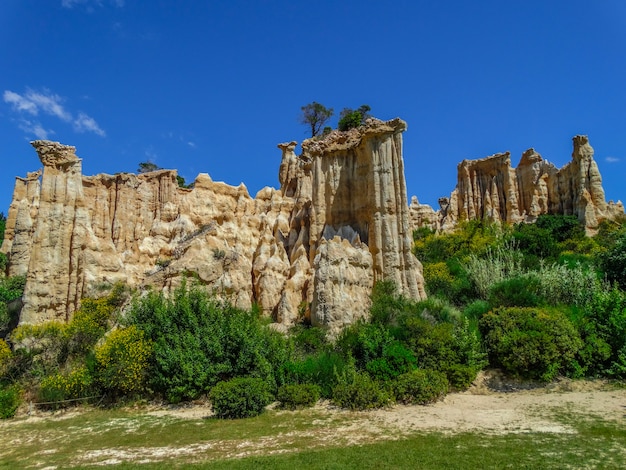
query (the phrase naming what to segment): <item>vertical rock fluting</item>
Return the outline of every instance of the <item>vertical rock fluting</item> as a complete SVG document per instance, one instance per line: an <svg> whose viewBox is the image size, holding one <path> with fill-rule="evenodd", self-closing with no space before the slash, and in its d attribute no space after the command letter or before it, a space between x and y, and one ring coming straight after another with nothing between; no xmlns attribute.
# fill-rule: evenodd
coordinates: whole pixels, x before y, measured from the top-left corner
<svg viewBox="0 0 626 470"><path fill-rule="evenodd" d="M252 199L243 183L237 187L214 181L206 174L199 174L192 189L178 187L174 170L163 170L137 175L127 174L83 176L75 148L48 141L32 142L44 166L43 175L35 173L17 181L9 215L3 251L9 255L9 273L27 273L21 323L36 323L51 319L68 320L84 295L101 295L118 280L138 289L149 285L168 292L189 277L242 309L257 303L266 315L287 326L304 316L336 333L340 327L368 314L369 296L375 280L392 279L404 294L417 299L425 297L420 263L412 256L402 154L402 135L407 125L398 119L387 122L372 120L365 126L346 132L335 131L324 138L304 141L302 155L295 155L296 142L281 144L280 190L265 187Z"/></svg>
<svg viewBox="0 0 626 470"><path fill-rule="evenodd" d="M34 323L39 321L56 319L67 320L69 316L76 308L82 292L86 227L89 218L84 205L82 187L81 160L75 154L75 148L47 141L35 141L31 143L36 150L44 167L39 198L39 205L34 225L24 296L24 305L20 321L24 323Z"/></svg>
<svg viewBox="0 0 626 470"><path fill-rule="evenodd" d="M344 238L343 233L355 234L350 240L355 250L368 250L372 260L370 285L381 279L393 280L403 294L416 299L425 298L421 266L411 252L411 237L402 152L402 133L406 128L406 123L399 119L385 122L370 120L365 126L345 132L332 133L324 139L317 140L313 139L303 142L303 155L313 161L313 184L310 242L311 247L310 260L315 269L316 293L321 292L319 277L324 277L333 283L346 268L336 262L338 274L328 273L332 262L328 260L328 254L333 253L334 237ZM322 301L313 301L311 316L313 323L328 324L330 320L341 316L331 312L327 302ZM361 316L366 315L370 297L363 293L367 290L354 287L352 300L355 307L360 305L362 310ZM321 238L326 240L325 250L317 252Z"/></svg>
<svg viewBox="0 0 626 470"><path fill-rule="evenodd" d="M17 177L12 202L10 206L5 228L5 235L1 251L9 254L9 263L8 276L25 276L27 272L29 263L33 238L34 226L39 205L41 171L28 173L26 178Z"/></svg>
<svg viewBox="0 0 626 470"><path fill-rule="evenodd" d="M606 202L600 173L593 157L594 152L586 136L574 136L573 141L574 149L571 162L559 169L544 159L532 148L524 152L517 167L512 169L509 152L476 160L465 160L459 164L457 186L450 198L443 198L439 201L445 201L438 213L437 229L443 231L452 230L461 220L487 220L507 223L534 222L540 214L575 215L585 226L588 235L595 234L602 220L613 219L625 215L622 202ZM418 228L421 219L414 218L413 228ZM412 208L413 213L426 210L416 206Z"/></svg>

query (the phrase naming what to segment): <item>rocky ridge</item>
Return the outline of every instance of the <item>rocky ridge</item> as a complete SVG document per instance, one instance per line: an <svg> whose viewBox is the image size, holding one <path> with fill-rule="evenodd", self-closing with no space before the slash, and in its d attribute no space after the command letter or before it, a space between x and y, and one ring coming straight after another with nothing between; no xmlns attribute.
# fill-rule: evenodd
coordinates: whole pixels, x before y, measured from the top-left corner
<svg viewBox="0 0 626 470"><path fill-rule="evenodd" d="M422 205L413 197L410 206L410 219L412 228L424 226L440 231L451 231L462 220L487 220L499 223L504 222L512 224L523 222L532 223L542 214L575 215L584 225L589 236L595 234L600 223L605 220L613 220L624 215L623 202L606 202L600 173L594 158L594 152L587 137L578 135L573 138L572 161L559 169L531 148L524 152L517 167L513 168L511 164L511 154L507 152L476 160L463 160L458 166L457 186L449 197L440 198L438 212L427 205Z"/></svg>
<svg viewBox="0 0 626 470"><path fill-rule="evenodd" d="M149 286L169 292L189 277L240 307L247 308L255 302L280 325L289 326L303 316L335 333L346 324L367 315L372 284L381 279L392 279L404 294L415 299L425 298L420 264L411 253L411 239L402 154L402 134L407 125L400 118L385 122L371 119L362 127L345 132L334 131L325 137L303 141L301 155L295 155L296 141L277 145L283 153L279 171L280 189L265 187L252 199L243 183L237 187L213 181L207 173L198 174L192 189L178 187L175 170L161 170L144 174L82 175L82 160L76 156L75 148L50 141L32 141L43 166L43 172L29 173L26 178L17 178L2 250L9 258L8 275L27 275L20 323L36 323L53 319L68 321L84 296L100 295L118 281L139 289Z"/></svg>

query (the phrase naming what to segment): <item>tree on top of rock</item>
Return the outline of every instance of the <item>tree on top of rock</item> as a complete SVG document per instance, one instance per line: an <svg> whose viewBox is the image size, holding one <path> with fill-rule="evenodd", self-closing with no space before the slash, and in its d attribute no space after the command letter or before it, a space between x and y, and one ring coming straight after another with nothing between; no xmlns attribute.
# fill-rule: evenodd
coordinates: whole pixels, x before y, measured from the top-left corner
<svg viewBox="0 0 626 470"><path fill-rule="evenodd" d="M300 118L300 122L310 127L312 137L319 135L324 125L334 113L333 108L327 108L321 104L314 101L314 102L301 107L302 113Z"/></svg>
<svg viewBox="0 0 626 470"><path fill-rule="evenodd" d="M372 108L368 105L365 104L360 106L356 111L350 108L345 108L341 111L338 126L339 131L346 131L353 128L356 128L364 124L365 120L372 116L368 113Z"/></svg>

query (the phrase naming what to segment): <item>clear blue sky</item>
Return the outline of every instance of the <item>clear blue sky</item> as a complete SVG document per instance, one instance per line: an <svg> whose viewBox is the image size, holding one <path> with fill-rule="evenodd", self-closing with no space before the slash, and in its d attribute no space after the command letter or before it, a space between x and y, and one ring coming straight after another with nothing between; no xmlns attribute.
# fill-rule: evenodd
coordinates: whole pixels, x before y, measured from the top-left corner
<svg viewBox="0 0 626 470"><path fill-rule="evenodd" d="M604 180L607 199L626 199L626 2L622 0L429 1L421 0L264 1L68 0L2 0L0 7L0 144L0 210L7 212L15 179L41 166L28 140L45 138L76 146L85 174L135 172L139 162L150 160L161 167L175 168L189 181L201 171L235 186L244 181L253 197L262 186L276 186L280 155L276 143L307 138L306 129L298 121L301 106L315 100L337 110L369 103L376 118L387 119L399 116L408 122L404 151L408 193L437 207L437 198L449 194L455 185L457 162L510 150L515 165L526 148L532 147L559 167L571 159L571 136L588 133Z"/></svg>

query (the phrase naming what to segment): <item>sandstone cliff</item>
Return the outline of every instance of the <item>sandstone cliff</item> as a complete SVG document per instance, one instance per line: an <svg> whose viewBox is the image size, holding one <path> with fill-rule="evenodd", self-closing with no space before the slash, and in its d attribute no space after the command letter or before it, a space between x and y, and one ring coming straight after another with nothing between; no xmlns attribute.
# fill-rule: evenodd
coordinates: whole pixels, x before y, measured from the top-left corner
<svg viewBox="0 0 626 470"><path fill-rule="evenodd" d="M603 220L612 220L625 214L622 202L606 202L600 173L593 157L594 152L586 136L574 136L572 161L560 169L544 159L532 148L524 152L517 167L513 169L509 152L498 154L480 160L464 160L458 166L458 177L457 186L449 198L439 198L440 209L436 212L429 206L419 204L416 200L412 201L410 212L411 227L416 228L422 226L444 231L453 229L459 221L476 219L510 223L534 222L540 214L575 215L585 226L587 234L594 235Z"/></svg>
<svg viewBox="0 0 626 470"><path fill-rule="evenodd" d="M178 188L174 170L162 170L139 175L127 174L83 176L75 148L48 141L33 141L44 170L17 180L2 251L9 256L9 274L27 274L21 323L35 323L51 319L69 319L83 296L97 296L119 280L136 289L150 286L168 291L189 277L245 309L255 302L279 323L288 326L304 315L333 332L368 313L370 288L380 279L393 279L404 294L416 299L425 297L420 265L411 252L411 239L402 154L402 134L407 125L397 118L387 122L372 120L360 128L302 142L302 155L295 155L296 141L279 145L283 156L279 171L280 190L264 187L253 199L243 184L236 187L213 181L207 173L198 175L192 189Z"/></svg>

